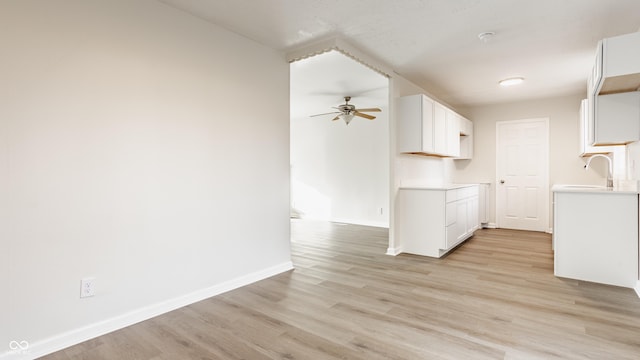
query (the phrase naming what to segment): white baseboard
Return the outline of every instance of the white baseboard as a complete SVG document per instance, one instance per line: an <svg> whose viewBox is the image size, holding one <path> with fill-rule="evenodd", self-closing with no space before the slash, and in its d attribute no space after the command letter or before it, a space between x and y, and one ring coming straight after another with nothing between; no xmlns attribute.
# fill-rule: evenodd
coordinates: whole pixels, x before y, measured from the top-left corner
<svg viewBox="0 0 640 360"><path fill-rule="evenodd" d="M132 311L128 313L64 333L55 336L29 345L27 349L6 352L0 355L0 359L7 360L31 360L63 349L71 346L157 316L188 305L241 287L293 269L292 261L283 263L234 279L169 300Z"/></svg>
<svg viewBox="0 0 640 360"><path fill-rule="evenodd" d="M400 254L402 252L402 248L401 247L397 247L393 248L389 247L386 252L386 255L396 256Z"/></svg>
<svg viewBox="0 0 640 360"><path fill-rule="evenodd" d="M482 228L495 229L497 228L496 224L494 223L487 223L482 225Z"/></svg>
<svg viewBox="0 0 640 360"><path fill-rule="evenodd" d="M638 280L634 289L638 297L640 297L640 280Z"/></svg>
<svg viewBox="0 0 640 360"><path fill-rule="evenodd" d="M349 224L375 227L384 228L389 228L389 226L388 222L382 222L365 220L357 219L335 218L334 218L330 220L332 222Z"/></svg>

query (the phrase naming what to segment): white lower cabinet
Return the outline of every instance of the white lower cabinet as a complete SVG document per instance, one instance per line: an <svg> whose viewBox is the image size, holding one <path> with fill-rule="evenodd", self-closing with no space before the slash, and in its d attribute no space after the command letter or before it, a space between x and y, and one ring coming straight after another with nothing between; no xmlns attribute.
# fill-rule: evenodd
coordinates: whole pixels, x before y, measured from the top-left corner
<svg viewBox="0 0 640 360"><path fill-rule="evenodd" d="M479 196L478 200L479 206L478 205L479 210L478 214L479 220L481 227L487 224L488 226L490 210L489 208L490 202L490 183L483 183L479 185Z"/></svg>
<svg viewBox="0 0 640 360"><path fill-rule="evenodd" d="M400 188L398 196L397 221L398 239L404 252L414 254L433 257L441 257L462 242L472 236L475 230L479 228L478 207L478 198L479 186L474 184L457 186L450 188Z"/></svg>
<svg viewBox="0 0 640 360"><path fill-rule="evenodd" d="M554 189L554 227L553 236L554 258L554 272L555 276L633 288L637 285L638 278L638 194L613 191L583 191Z"/></svg>

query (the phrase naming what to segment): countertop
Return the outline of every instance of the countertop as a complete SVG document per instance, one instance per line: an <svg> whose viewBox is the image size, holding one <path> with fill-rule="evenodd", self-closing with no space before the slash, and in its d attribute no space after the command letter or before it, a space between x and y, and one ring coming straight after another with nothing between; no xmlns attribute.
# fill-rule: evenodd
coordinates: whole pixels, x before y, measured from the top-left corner
<svg viewBox="0 0 640 360"><path fill-rule="evenodd" d="M638 186L634 184L626 184L623 186L615 186L612 188L608 188L604 186L586 185L567 185L560 184L556 185L553 185L552 190L554 192L591 193L600 193L623 194L639 194Z"/></svg>
<svg viewBox="0 0 640 360"><path fill-rule="evenodd" d="M476 183L470 184L454 184L432 185L403 185L399 187L399 189L422 190L449 190L467 187L476 185L480 185Z"/></svg>

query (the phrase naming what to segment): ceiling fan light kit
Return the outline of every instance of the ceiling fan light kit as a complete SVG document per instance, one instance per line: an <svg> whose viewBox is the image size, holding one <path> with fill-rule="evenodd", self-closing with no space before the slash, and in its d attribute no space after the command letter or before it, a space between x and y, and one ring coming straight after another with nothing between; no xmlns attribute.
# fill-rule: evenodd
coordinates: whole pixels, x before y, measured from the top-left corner
<svg viewBox="0 0 640 360"><path fill-rule="evenodd" d="M342 119L347 126L355 116L361 117L372 121L376 117L363 112L381 112L381 109L377 108L370 108L358 109L353 105L349 103L351 96L344 96L345 104L342 104L337 107L333 107L339 111L335 112L319 114L312 115L309 117L313 117L331 114L339 114L332 119L332 121Z"/></svg>
<svg viewBox="0 0 640 360"><path fill-rule="evenodd" d="M351 121L355 115L353 114L342 114L337 116L344 121L347 126Z"/></svg>

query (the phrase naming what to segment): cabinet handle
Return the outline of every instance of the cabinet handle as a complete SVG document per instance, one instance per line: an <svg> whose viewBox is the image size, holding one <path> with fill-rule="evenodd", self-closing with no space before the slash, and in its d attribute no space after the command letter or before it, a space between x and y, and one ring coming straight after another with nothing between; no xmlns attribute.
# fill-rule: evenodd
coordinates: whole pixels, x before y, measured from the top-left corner
<svg viewBox="0 0 640 360"><path fill-rule="evenodd" d="M506 181L501 179L500 182L500 184L504 184L505 182Z"/></svg>

